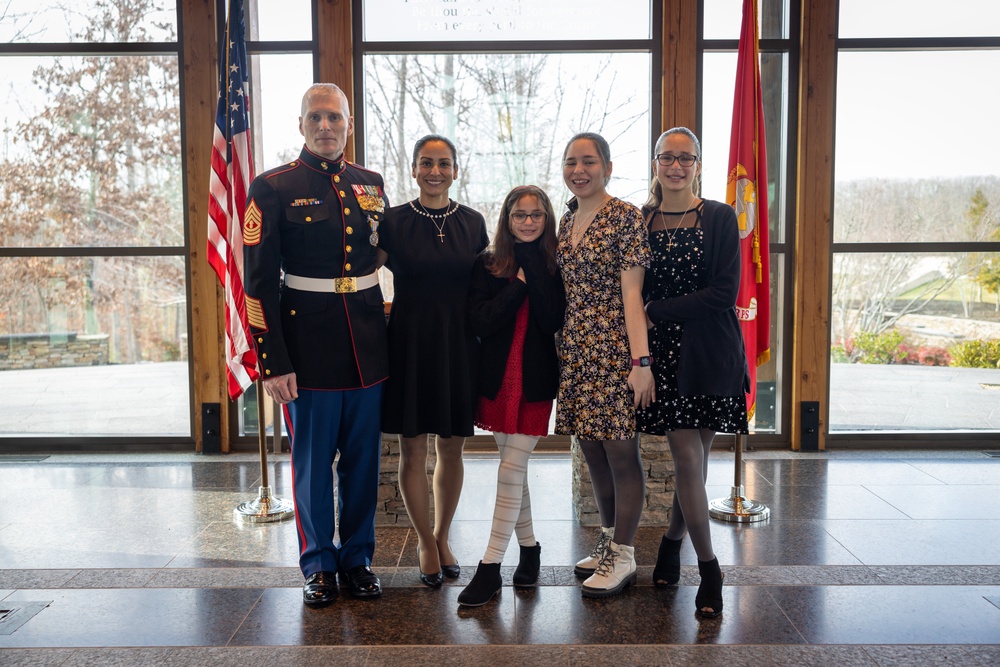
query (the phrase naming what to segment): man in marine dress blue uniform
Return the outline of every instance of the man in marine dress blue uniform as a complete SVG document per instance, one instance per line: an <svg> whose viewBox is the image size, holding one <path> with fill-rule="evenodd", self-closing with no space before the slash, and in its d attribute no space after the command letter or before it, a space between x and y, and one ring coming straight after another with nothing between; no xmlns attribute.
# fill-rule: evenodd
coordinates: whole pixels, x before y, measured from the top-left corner
<svg viewBox="0 0 1000 667"><path fill-rule="evenodd" d="M305 579L303 602L314 608L330 604L337 595L335 576L356 597L378 597L381 593L380 581L370 568L373 551L381 443L380 420L382 385L388 374L385 315L376 271L378 227L388 206L381 176L344 160L344 148L354 125L345 93L334 84L315 84L303 96L299 128L306 142L297 160L259 175L250 186L243 232L244 244L246 307L263 374L265 392L283 406L290 439L294 499L301 568ZM339 452L337 467L339 515L335 517L332 465Z"/></svg>

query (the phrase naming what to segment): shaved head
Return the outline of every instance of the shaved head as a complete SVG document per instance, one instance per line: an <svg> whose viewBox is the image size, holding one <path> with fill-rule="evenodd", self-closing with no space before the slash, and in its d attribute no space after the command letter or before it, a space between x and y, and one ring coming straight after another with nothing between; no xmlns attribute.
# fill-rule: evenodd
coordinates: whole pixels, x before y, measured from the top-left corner
<svg viewBox="0 0 1000 667"><path fill-rule="evenodd" d="M321 97L338 96L342 98L344 103L344 109L349 116L349 102L347 97L343 90L337 85L330 83L317 83L309 87L303 96L301 106L300 115L305 117L309 102L313 97Z"/></svg>

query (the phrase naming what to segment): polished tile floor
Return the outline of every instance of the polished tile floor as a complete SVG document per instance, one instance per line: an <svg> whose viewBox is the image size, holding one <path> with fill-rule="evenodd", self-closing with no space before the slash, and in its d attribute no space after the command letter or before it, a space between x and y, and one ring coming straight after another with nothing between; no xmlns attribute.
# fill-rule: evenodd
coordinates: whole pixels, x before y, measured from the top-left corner
<svg viewBox="0 0 1000 667"><path fill-rule="evenodd" d="M254 455L121 454L55 455L36 461L0 455L0 665L327 665L479 665L505 662L520 665L877 665L1000 665L1000 461L980 452L883 451L806 454L761 451L745 454L746 495L769 505L773 517L765 524L712 523L714 543L726 573L725 612L719 620L700 621L693 612L698 576L693 549L685 542L681 586L661 592L649 584L661 528L641 527L635 550L640 566L639 587L604 601L583 600L570 565L591 547L595 531L575 525L570 498L570 461L565 455L538 454L529 465L536 533L542 547L542 586L517 592L509 584L517 552L516 543L508 550L501 596L482 609L459 609L456 598L486 547L497 459L468 454L466 483L451 542L464 567L461 579L435 591L421 585L417 577L415 540L409 528L379 525L375 566L386 588L379 601L356 601L344 596L325 610L308 610L301 603L293 523L243 526L232 520L233 507L256 496L261 471ZM710 467L710 497L727 497L733 477L733 454L717 452ZM268 472L276 495L290 494L287 454L273 458Z"/></svg>

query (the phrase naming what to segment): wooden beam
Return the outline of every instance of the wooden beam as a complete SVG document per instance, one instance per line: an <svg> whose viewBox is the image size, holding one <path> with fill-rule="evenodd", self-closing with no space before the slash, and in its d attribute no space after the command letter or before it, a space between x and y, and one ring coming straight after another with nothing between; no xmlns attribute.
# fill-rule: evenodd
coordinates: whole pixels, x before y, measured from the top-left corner
<svg viewBox="0 0 1000 667"><path fill-rule="evenodd" d="M217 403L221 406L221 447L223 452L229 452L228 398L224 373L224 311L222 291L217 278L206 260L209 173L217 98L218 57L217 48L215 0L180 0L183 33L181 37L182 53L182 111L186 167L185 173L187 196L186 220L189 241L191 358L193 391L194 431L197 451L202 451L202 404Z"/></svg>
<svg viewBox="0 0 1000 667"><path fill-rule="evenodd" d="M699 73L697 48L698 44L698 3L693 0L665 0L663 7L661 82L662 100L662 131L681 125L697 131L697 87Z"/></svg>
<svg viewBox="0 0 1000 667"><path fill-rule="evenodd" d="M837 51L836 40L838 3L821 0L805 0L802 7L799 95L797 202L795 221L793 351L791 386L792 397L790 438L792 449L800 450L802 441L800 408L803 402L818 402L820 411L819 448L824 450L829 421L829 379L831 270L835 101Z"/></svg>
<svg viewBox="0 0 1000 667"><path fill-rule="evenodd" d="M317 18L318 82L334 83L340 87L347 95L353 114L363 107L362 101L355 99L353 51L354 50L352 0L317 0ZM348 160L354 160L356 136L351 136L344 151Z"/></svg>

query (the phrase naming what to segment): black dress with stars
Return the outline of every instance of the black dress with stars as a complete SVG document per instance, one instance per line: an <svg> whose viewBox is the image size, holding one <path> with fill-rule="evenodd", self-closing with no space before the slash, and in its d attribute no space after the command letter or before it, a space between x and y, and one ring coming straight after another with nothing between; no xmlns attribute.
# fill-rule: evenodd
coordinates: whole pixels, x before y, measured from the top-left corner
<svg viewBox="0 0 1000 667"><path fill-rule="evenodd" d="M484 216L471 208L451 202L448 208L425 210L436 217L455 209L442 219L418 214L409 203L390 208L379 230L379 245L388 255L387 267L393 272L394 296L388 322L389 378L385 389L382 432L412 437L430 432L445 437L472 435L476 392L475 360L476 348L467 302L472 270L477 257L489 244Z"/></svg>
<svg viewBox="0 0 1000 667"><path fill-rule="evenodd" d="M745 395L720 396L700 395L681 396L678 387L678 370L684 322L664 320L648 332L655 380L656 402L637 412L637 430L645 433L663 435L670 431L684 429L710 429L718 432L748 434ZM644 302L689 294L706 286L709 277L704 252L704 233L702 227L702 207L698 206L698 220L693 227L649 232L649 241L652 252L651 267L646 271L643 292Z"/></svg>

